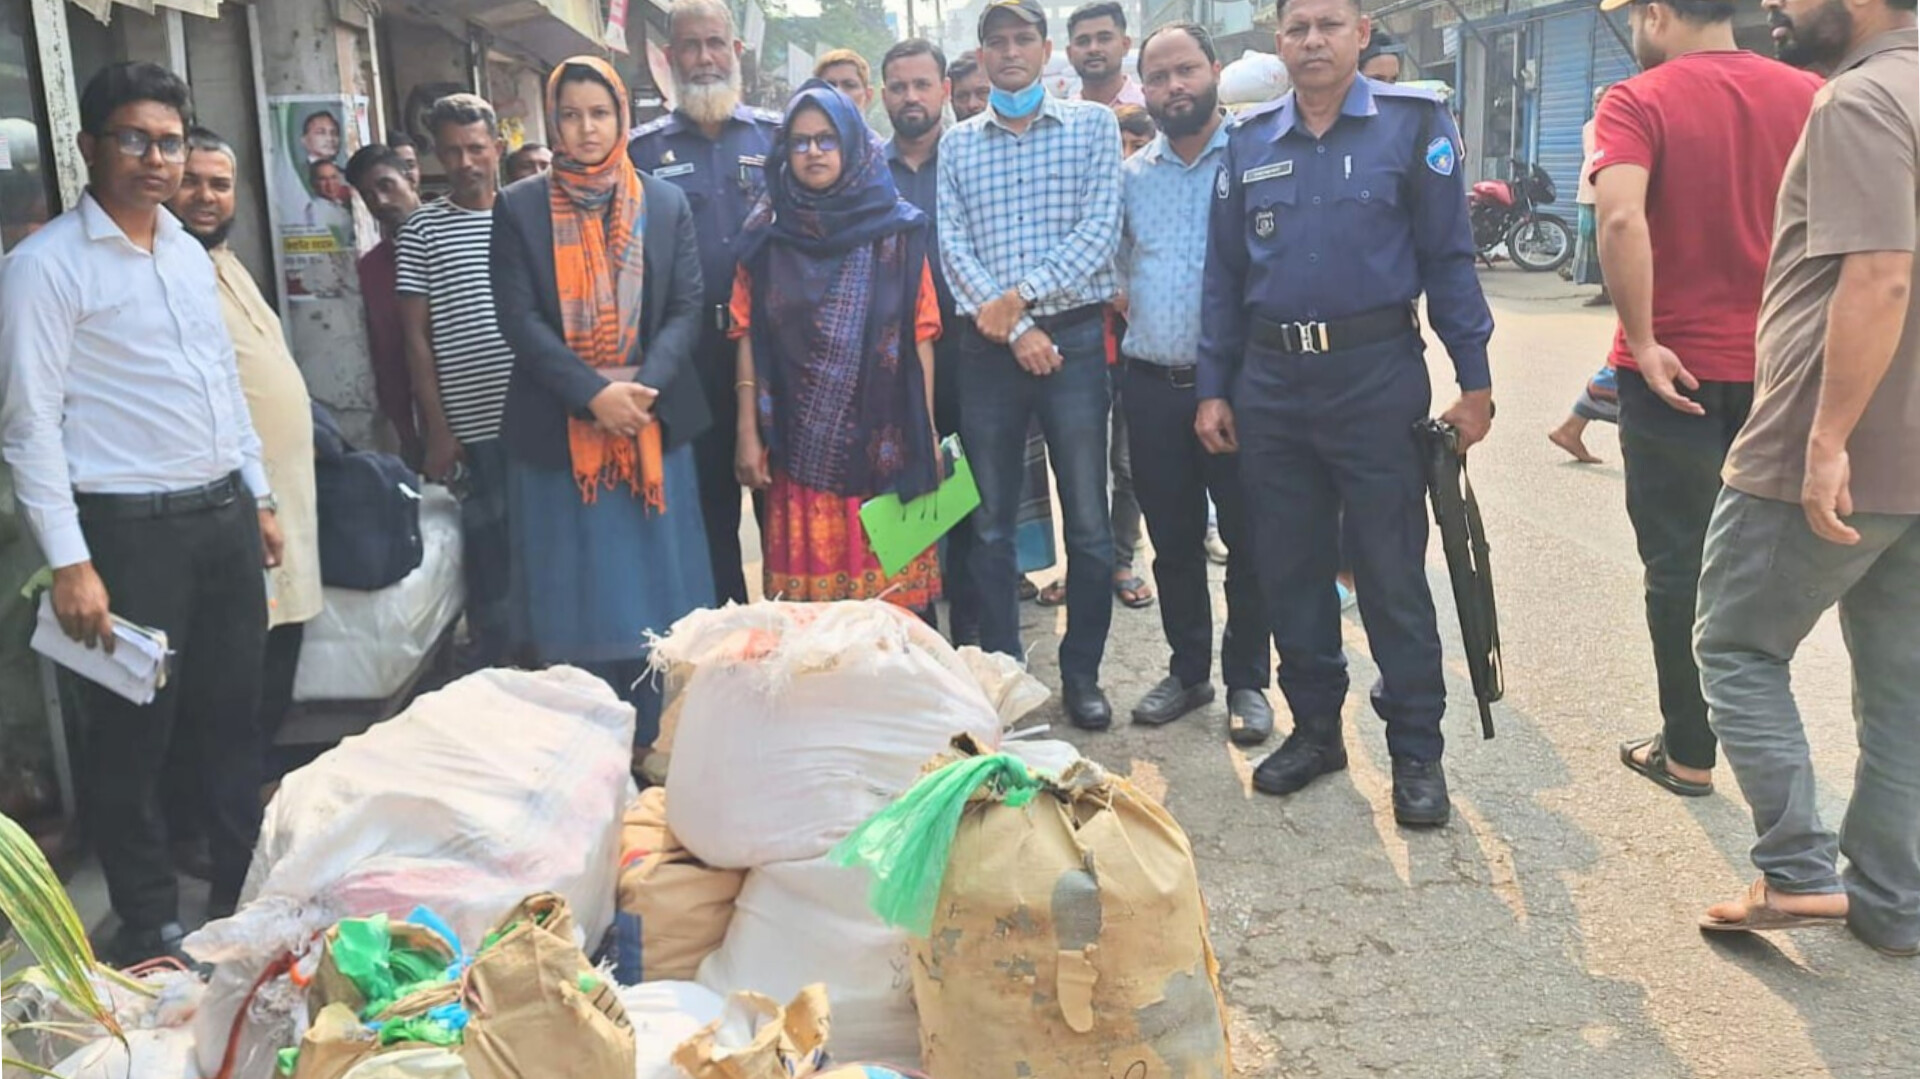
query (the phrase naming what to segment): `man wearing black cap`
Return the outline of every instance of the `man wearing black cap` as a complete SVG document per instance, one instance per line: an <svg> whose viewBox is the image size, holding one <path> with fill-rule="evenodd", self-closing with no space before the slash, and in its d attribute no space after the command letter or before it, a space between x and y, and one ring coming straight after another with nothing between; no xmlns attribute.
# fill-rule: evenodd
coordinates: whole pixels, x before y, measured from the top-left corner
<svg viewBox="0 0 1920 1079"><path fill-rule="evenodd" d="M1403 58L1407 48L1386 32L1377 28L1373 31L1370 41L1360 55L1359 70L1361 75L1374 80L1390 84L1397 84L1403 75Z"/></svg>
<svg viewBox="0 0 1920 1079"><path fill-rule="evenodd" d="M1041 80L1051 50L1044 11L1037 0L994 0L981 15L979 59L992 84L989 109L946 133L940 147L938 198L942 257L963 325L960 343L961 427L981 496L972 566L981 595L982 647L1021 656L1014 535L1020 501L1025 432L1036 415L1045 435L1066 521L1068 626L1059 651L1063 693L1069 719L1082 729L1106 729L1112 710L1097 681L1112 613L1113 542L1107 499L1107 430L1111 398L1105 361L1103 307L1116 293L1112 264L1120 235L1119 131L1112 112L1100 106L1051 98Z"/></svg>

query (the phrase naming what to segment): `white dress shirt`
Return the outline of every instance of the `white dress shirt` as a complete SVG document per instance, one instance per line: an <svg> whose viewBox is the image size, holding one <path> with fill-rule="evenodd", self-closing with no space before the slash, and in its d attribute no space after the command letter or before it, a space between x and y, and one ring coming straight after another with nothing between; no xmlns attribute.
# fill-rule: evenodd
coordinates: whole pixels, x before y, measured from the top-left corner
<svg viewBox="0 0 1920 1079"><path fill-rule="evenodd" d="M56 568L90 560L72 495L82 493L154 493L195 488L239 470L256 498L269 494L260 448L241 387L231 340L223 319L214 265L205 250L169 213L161 211L151 254L136 246L88 193L75 210L64 213L26 240L0 266L0 452L14 471L16 496L49 564Z"/></svg>

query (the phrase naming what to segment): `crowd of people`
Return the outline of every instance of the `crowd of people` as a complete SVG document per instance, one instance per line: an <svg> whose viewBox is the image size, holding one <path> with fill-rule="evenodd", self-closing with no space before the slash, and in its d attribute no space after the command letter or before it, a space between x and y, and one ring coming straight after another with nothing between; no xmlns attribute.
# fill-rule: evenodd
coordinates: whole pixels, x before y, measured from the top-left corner
<svg viewBox="0 0 1920 1079"><path fill-rule="evenodd" d="M1272 736L1274 666L1293 728L1252 781L1281 796L1345 767L1342 596L1356 595L1375 665L1400 823L1446 824L1441 643L1427 577L1427 489L1412 430L1433 410L1418 303L1450 358L1461 392L1441 413L1464 453L1492 428L1491 314L1475 271L1459 131L1439 98L1396 85L1404 49L1375 35L1354 0L1286 0L1276 40L1292 92L1228 117L1213 39L1194 23L1160 25L1134 46L1119 3L1089 2L1063 28L1080 90L1048 94L1049 16L1038 0L993 0L978 19L979 49L950 62L930 41L901 41L879 63L832 50L778 114L742 104L737 27L721 0L676 0L669 21L673 111L636 129L618 72L593 56L564 61L547 80L547 138L507 155L493 108L470 93L438 100L427 121L449 193L423 204L417 148L400 136L356 151L344 174L384 234L359 264L378 399L410 464L460 492L471 665L575 663L636 704L644 738L661 705L645 667L648 638L697 608L749 599L742 505L758 517L762 595L796 601L886 599L933 621L944 598L951 640L1022 657L1021 602L1064 606L1058 685L1068 720L1093 732L1114 722L1100 676L1115 604L1160 606L1168 673L1130 710L1134 724L1167 725L1216 700L1210 558L1227 566L1219 664L1230 740L1251 747ZM1914 779L1920 503L1908 469L1920 428L1920 307L1910 301L1915 125L1913 0L1772 0L1783 54L1833 82L1732 48L1730 0L1635 0L1630 21L1646 73L1610 89L1595 120L1593 241L1622 324L1614 354L1628 502L1644 562L1664 731L1620 748L1624 765L1683 796L1710 793L1716 734L1756 812L1762 882L1707 923L1745 930L1847 919L1870 944L1903 954L1920 946L1920 793ZM150 705L89 687L88 805L129 961L178 948L180 930L160 787L183 752L203 778L215 914L235 902L259 820L261 754L319 599L308 398L275 316L224 241L234 213L235 155L217 134L193 127L186 85L154 64L116 64L91 82L81 104L89 194L10 257L0 293L0 443L53 576L52 606L70 636L111 643L110 614L167 629L181 665ZM1785 679L1795 643L1838 601L1857 665L1863 760L1839 877ZM870 499L935 492L964 455L980 507L904 568L884 570L860 519ZM1027 577L1054 562L1053 487L1058 491L1066 574L1043 589ZM1153 540L1152 585L1134 567L1143 531ZM866 120L877 99L892 127L884 141Z"/></svg>

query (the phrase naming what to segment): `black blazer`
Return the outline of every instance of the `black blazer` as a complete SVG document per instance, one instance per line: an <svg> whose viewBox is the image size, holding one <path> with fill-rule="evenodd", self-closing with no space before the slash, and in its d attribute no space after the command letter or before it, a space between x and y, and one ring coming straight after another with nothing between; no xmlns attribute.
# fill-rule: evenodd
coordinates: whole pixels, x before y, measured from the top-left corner
<svg viewBox="0 0 1920 1079"><path fill-rule="evenodd" d="M548 176L539 174L504 188L493 213L491 248L492 287L501 331L516 357L505 405L504 434L508 449L518 458L546 467L565 467L571 462L565 421L571 416L590 420L589 401L608 384L605 376L579 358L565 343L556 278ZM660 392L654 409L668 450L686 443L711 425L711 411L692 368L694 350L701 336L703 288L693 217L686 197L676 185L641 174L647 216L643 236L645 269L640 381Z"/></svg>

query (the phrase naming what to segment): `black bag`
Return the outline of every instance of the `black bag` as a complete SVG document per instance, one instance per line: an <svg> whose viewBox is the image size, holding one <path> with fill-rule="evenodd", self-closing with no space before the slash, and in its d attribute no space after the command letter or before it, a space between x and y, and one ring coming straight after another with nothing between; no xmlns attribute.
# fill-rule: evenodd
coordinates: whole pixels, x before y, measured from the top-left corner
<svg viewBox="0 0 1920 1079"><path fill-rule="evenodd" d="M403 579L421 564L424 555L419 516L421 479L397 456L355 449L345 440L331 415L316 402L313 406L318 526L322 581L327 586L367 591L381 590Z"/></svg>

